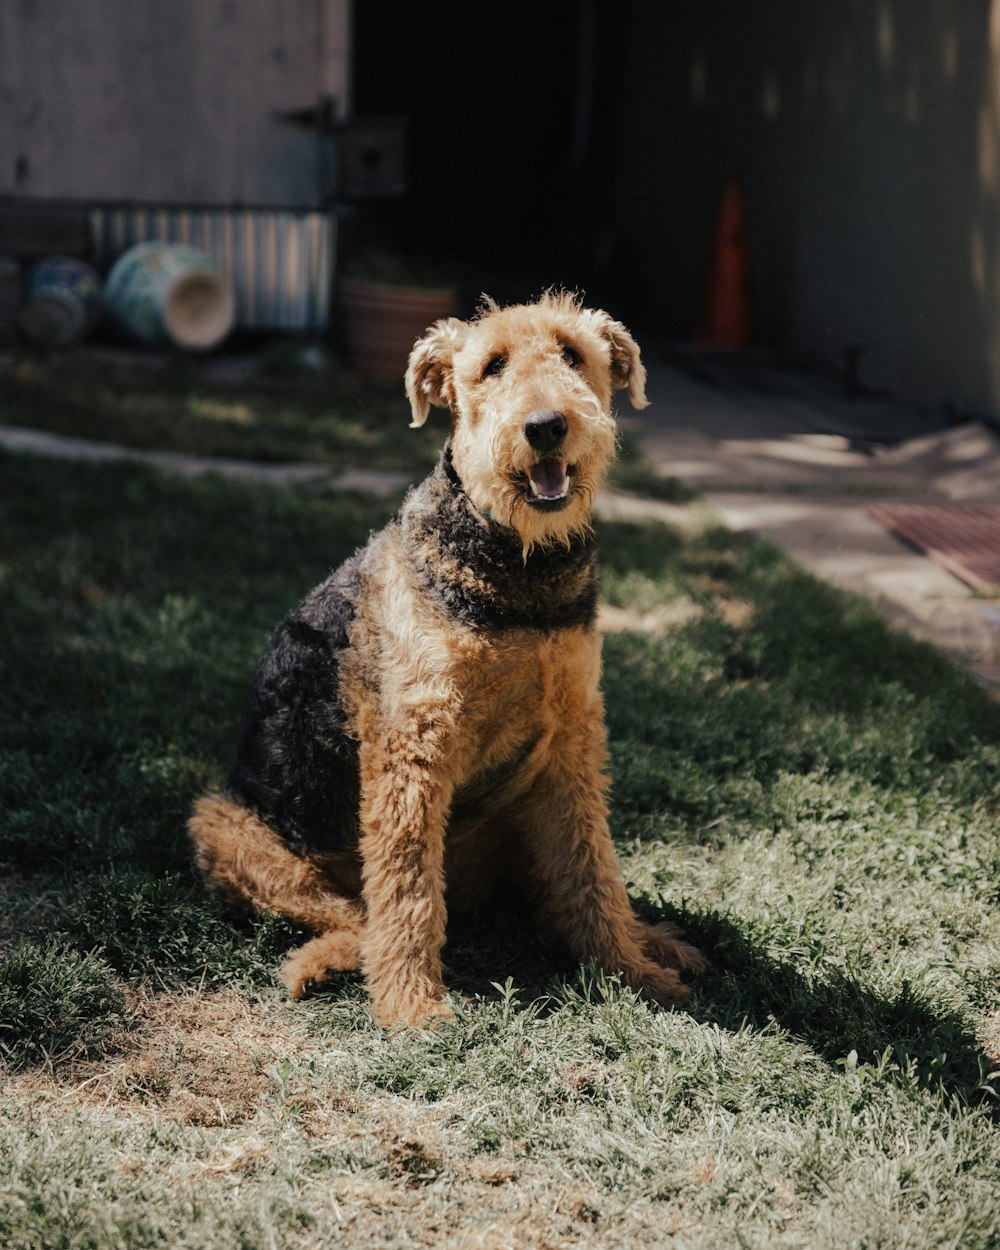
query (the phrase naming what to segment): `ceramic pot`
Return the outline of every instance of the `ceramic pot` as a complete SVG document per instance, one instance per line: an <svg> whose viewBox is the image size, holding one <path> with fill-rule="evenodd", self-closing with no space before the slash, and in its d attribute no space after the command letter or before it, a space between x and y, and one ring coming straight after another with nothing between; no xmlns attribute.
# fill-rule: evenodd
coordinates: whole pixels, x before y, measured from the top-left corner
<svg viewBox="0 0 1000 1250"><path fill-rule="evenodd" d="M185 244L161 242L144 242L131 247L118 258L106 278L104 289L105 303L117 322L131 337L149 346L174 346L186 349L208 350L219 344L231 330L235 315L235 300L231 285L211 256Z"/></svg>
<svg viewBox="0 0 1000 1250"><path fill-rule="evenodd" d="M19 325L26 338L39 346L60 347L68 345L90 333L100 321L102 308L101 285L99 275L90 265L74 258L56 256L42 260L31 269L26 282L19 317Z"/></svg>

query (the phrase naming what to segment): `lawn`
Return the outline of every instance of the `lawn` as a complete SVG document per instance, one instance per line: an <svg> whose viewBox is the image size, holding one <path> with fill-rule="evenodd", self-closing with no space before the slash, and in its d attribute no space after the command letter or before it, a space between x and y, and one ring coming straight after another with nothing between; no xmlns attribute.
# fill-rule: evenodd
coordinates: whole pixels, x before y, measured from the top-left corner
<svg viewBox="0 0 1000 1250"><path fill-rule="evenodd" d="M424 430L407 432L410 415L401 377L398 386L375 385L359 378L339 356L323 346L278 342L266 350L236 360L237 369L209 357L82 349L44 357L27 354L0 370L0 423L80 438L97 439L143 450L163 450L207 457L232 457L269 462L305 461L344 467L411 471L417 477L435 464L447 417L438 411ZM691 495L676 479L661 476L632 435L622 434L622 453L612 471L613 484L666 500L684 500Z"/></svg>
<svg viewBox="0 0 1000 1250"><path fill-rule="evenodd" d="M0 419L9 424L120 443L131 447L276 462L298 460L393 469L432 466L437 452L434 432L400 438L410 418L402 386L391 388L368 384L351 373L335 356L316 345L296 350L292 344L281 345L247 358L242 369L225 371L214 358L81 349L45 358L26 355L0 374Z"/></svg>
<svg viewBox="0 0 1000 1250"><path fill-rule="evenodd" d="M282 999L272 969L299 936L282 921L234 916L205 894L193 873L182 827L193 796L225 777L245 687L273 625L299 597L383 521L389 507L315 487L284 493L215 480L179 481L136 466L87 466L0 457L0 847L5 905L0 922L0 1244L14 1248L274 1247L567 1246L996 1248L1000 1234L1000 1135L994 1077L1000 1064L1000 720L996 704L929 649L889 630L868 606L811 580L768 547L718 529L685 536L660 526L601 526L605 599L634 630L607 634L605 645L615 834L634 904L648 919L675 919L713 959L684 1012L659 1011L593 969L569 964L512 911L450 934L447 960L459 1018L434 1034L377 1032L357 977L299 1005Z"/></svg>

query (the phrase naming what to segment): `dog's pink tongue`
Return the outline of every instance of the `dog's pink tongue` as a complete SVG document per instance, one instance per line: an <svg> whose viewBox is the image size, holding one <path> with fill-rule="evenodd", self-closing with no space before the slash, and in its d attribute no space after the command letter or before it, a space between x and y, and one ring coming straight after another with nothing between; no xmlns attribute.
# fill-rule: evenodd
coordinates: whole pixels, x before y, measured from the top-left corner
<svg viewBox="0 0 1000 1250"><path fill-rule="evenodd" d="M539 496L551 498L558 498L565 494L567 485L567 462L552 458L542 460L531 467L530 472L530 477Z"/></svg>

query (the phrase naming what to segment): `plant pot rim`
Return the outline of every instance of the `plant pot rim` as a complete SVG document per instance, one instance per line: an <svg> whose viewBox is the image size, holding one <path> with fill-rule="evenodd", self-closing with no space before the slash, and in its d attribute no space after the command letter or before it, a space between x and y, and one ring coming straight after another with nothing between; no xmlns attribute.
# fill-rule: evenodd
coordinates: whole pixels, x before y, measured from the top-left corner
<svg viewBox="0 0 1000 1250"><path fill-rule="evenodd" d="M360 293L371 288L380 293L398 293L404 296L418 298L454 298L457 288L454 284L427 285L416 283L389 282L382 280L357 276L346 276L341 279L340 287L342 292L354 291Z"/></svg>

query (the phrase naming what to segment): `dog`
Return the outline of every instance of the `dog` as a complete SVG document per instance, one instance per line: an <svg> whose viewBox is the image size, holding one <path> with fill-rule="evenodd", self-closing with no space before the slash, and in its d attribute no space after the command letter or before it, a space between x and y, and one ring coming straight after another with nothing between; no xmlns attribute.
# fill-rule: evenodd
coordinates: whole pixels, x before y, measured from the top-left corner
<svg viewBox="0 0 1000 1250"><path fill-rule="evenodd" d="M244 711L237 757L226 791L199 799L188 827L207 883L263 910L287 916L316 934L286 959L279 974L292 997L301 997L337 972L363 971L377 1024L428 1027L452 1014L441 974L447 908L479 908L497 887L518 886L530 896L543 925L579 959L594 962L662 1005L678 1005L688 994L678 970L700 971L703 957L665 925L645 925L633 913L609 832L600 637L597 630L598 570L591 521L593 499L617 451L612 391L624 388L637 410L647 405L639 347L622 324L567 292L549 292L533 303L504 307L486 299L472 320L439 320L414 345L404 379L414 427L423 426L432 405L450 410L452 431L434 471L408 494L395 518L309 595L279 626L257 672Z"/></svg>

